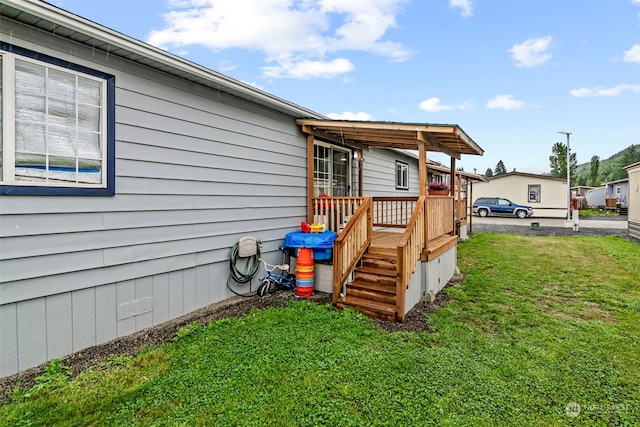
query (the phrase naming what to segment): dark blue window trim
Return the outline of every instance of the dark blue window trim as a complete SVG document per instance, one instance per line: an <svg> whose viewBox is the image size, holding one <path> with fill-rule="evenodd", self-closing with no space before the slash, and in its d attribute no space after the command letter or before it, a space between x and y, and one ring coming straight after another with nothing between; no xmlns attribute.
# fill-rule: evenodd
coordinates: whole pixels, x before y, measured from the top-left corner
<svg viewBox="0 0 640 427"><path fill-rule="evenodd" d="M0 41L0 49L18 55L23 56L85 74L106 80L106 164L106 188L89 188L54 186L4 185L0 183L0 195L11 195L92 196L114 196L115 190L115 76L76 64L26 49Z"/></svg>

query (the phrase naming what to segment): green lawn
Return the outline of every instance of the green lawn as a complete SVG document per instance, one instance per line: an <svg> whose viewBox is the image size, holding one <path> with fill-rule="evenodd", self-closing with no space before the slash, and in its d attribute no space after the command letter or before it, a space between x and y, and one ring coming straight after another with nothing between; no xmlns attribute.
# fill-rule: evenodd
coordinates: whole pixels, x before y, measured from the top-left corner
<svg viewBox="0 0 640 427"><path fill-rule="evenodd" d="M0 424L15 426L38 425L75 425L338 426L511 425L515 426L594 425L640 425L640 247L618 237L551 237L475 234L471 240L459 245L459 265L466 278L458 287L445 289L455 300L427 319L435 333L388 333L374 327L369 319L350 311L338 312L330 307L296 300L288 308L257 311L242 319L221 321L181 331L173 341L132 358L113 356L105 364L105 369L84 373L69 381L63 365L53 362L32 391L15 391L13 403L0 407Z"/></svg>

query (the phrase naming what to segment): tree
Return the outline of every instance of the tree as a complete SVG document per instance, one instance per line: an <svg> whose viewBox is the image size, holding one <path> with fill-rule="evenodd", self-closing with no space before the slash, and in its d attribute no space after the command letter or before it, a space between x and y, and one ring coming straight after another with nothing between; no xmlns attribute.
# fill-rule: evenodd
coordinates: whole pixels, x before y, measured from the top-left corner
<svg viewBox="0 0 640 427"><path fill-rule="evenodd" d="M599 158L599 156L595 155L591 158L590 170L591 186L595 187L597 186L599 167L600 163Z"/></svg>
<svg viewBox="0 0 640 427"><path fill-rule="evenodd" d="M498 164L496 165L495 172L496 177L497 175L506 174L507 172L506 168L502 160L499 160Z"/></svg>
<svg viewBox="0 0 640 427"><path fill-rule="evenodd" d="M624 151L621 157L620 162L620 166L623 168L630 165L640 161L640 150L636 150L636 146L631 145Z"/></svg>
<svg viewBox="0 0 640 427"><path fill-rule="evenodd" d="M552 148L552 154L549 158L552 176L566 178L567 176L567 150L566 145L560 142L556 142ZM575 179L577 167L577 158L576 153L571 153L570 158L570 169L572 181Z"/></svg>
<svg viewBox="0 0 640 427"><path fill-rule="evenodd" d="M493 172L491 168L487 168L486 173L485 171L485 176L486 178L493 177Z"/></svg>

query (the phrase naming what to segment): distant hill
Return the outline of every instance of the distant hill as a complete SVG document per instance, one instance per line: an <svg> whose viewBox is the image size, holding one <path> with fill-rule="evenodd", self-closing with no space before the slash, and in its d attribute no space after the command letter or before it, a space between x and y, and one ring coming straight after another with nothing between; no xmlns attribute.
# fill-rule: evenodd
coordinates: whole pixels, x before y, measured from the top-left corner
<svg viewBox="0 0 640 427"><path fill-rule="evenodd" d="M631 145L626 148L606 159L600 159L598 173L598 177L595 186L599 186L603 183L623 179L628 177L627 172L622 168L634 163L640 162L640 145ZM591 161L577 165L576 178L573 182L573 185L587 185L594 186L591 180L590 174L591 164Z"/></svg>

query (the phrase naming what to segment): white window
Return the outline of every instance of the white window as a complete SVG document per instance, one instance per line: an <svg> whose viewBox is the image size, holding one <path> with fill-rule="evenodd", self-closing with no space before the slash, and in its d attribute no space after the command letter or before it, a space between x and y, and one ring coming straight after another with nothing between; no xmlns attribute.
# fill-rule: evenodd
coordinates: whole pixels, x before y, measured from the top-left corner
<svg viewBox="0 0 640 427"><path fill-rule="evenodd" d="M541 185L537 184L538 185L528 185L528 201L531 203L539 203L541 199L540 200L541 189Z"/></svg>
<svg viewBox="0 0 640 427"><path fill-rule="evenodd" d="M396 161L396 172L395 176L396 182L396 189L409 190L409 167L407 163Z"/></svg>
<svg viewBox="0 0 640 427"><path fill-rule="evenodd" d="M35 60L29 56L29 51L19 50L23 55L18 55L2 49L0 53L0 106L2 113L2 123L0 129L0 158L2 194L83 194L84 189L100 189L109 191L94 194L112 194L112 189L107 189L114 179L109 174L109 168L113 173L113 165L108 165L108 150L113 150L113 144L108 137L107 112L107 79L99 71L88 75L83 68L47 57L49 61ZM59 191L63 188L77 189L81 191ZM46 188L57 188L53 192Z"/></svg>
<svg viewBox="0 0 640 427"><path fill-rule="evenodd" d="M314 146L314 196L317 197L323 194L333 197L343 197L350 196L350 166L351 152L348 150L322 143L316 142Z"/></svg>

